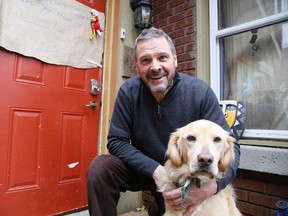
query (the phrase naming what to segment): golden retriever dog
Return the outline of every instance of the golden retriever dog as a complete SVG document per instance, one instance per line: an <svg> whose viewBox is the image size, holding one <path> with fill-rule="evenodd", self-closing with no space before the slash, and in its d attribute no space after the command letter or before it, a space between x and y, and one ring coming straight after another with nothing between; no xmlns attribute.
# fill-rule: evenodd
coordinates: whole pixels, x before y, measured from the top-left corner
<svg viewBox="0 0 288 216"><path fill-rule="evenodd" d="M172 133L168 144L167 152L166 152L168 159L164 166L166 169L168 175L163 177L159 191L163 192L171 190L191 183L191 187L201 187L202 183L212 178L221 179L225 174L225 172L229 165L234 160L234 138L230 136L228 132L223 129L218 125L208 120L198 120L178 129L176 132ZM191 216L236 216L241 215L240 211L236 207L234 191L232 185L227 185L225 189L210 197L197 206ZM175 209L167 203L165 203L166 209L164 216L182 216L186 209L177 210Z"/></svg>

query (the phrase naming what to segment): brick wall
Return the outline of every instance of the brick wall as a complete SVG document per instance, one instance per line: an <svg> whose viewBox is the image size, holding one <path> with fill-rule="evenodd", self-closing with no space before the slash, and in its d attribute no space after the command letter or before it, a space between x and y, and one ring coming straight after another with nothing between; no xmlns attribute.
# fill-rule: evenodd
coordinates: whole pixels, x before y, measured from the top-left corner
<svg viewBox="0 0 288 216"><path fill-rule="evenodd" d="M283 176L272 174L263 173L244 170L238 170L237 174L237 178L233 182L233 184L236 189L237 199L237 205L243 214L243 215L268 216L276 216L276 202L280 200L284 200L288 201L288 176Z"/></svg>
<svg viewBox="0 0 288 216"><path fill-rule="evenodd" d="M153 16L153 25L154 27L163 29L171 38L173 41L176 49L178 61L178 65L177 70L180 72L186 73L190 75L195 76L196 61L196 46L195 42L196 34L195 36L196 26L196 0L152 0Z"/></svg>

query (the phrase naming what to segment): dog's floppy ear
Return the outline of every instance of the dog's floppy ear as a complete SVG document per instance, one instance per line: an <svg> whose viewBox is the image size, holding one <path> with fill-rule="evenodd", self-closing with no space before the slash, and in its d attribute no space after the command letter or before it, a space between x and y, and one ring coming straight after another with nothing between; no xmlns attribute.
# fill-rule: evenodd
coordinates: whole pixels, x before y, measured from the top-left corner
<svg viewBox="0 0 288 216"><path fill-rule="evenodd" d="M235 139L233 137L229 136L228 135L225 145L225 149L221 157L218 165L220 173L221 172L225 172L231 162L233 161L235 156L234 151L234 143Z"/></svg>
<svg viewBox="0 0 288 216"><path fill-rule="evenodd" d="M170 137L170 139L168 143L168 148L166 154L171 161L175 166L181 166L183 162L187 162L187 152L185 147L181 145L180 140L180 134L177 130L176 132L172 133Z"/></svg>

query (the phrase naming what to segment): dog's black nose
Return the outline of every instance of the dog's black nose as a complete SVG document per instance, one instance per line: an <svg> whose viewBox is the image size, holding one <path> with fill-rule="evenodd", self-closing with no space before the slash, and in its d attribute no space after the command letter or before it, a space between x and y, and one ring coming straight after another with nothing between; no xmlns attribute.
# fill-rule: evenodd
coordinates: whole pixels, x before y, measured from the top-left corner
<svg viewBox="0 0 288 216"><path fill-rule="evenodd" d="M208 166L212 164L214 160L214 158L211 154L207 153L200 153L198 156L198 161L201 166Z"/></svg>

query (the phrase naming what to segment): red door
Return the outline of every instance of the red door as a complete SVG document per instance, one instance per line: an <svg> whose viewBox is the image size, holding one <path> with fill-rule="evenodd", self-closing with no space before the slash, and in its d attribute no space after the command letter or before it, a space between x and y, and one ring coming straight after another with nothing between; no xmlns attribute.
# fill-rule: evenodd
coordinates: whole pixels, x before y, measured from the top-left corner
<svg viewBox="0 0 288 216"><path fill-rule="evenodd" d="M0 48L0 133L0 215L30 215L50 215L70 211L87 206L86 193L86 171L91 161L96 154L98 139L98 128L100 108L100 93L94 96L90 95L90 80L95 78L101 85L101 68L87 70L46 64L36 59L23 56ZM105 0L100 0L94 8L104 13ZM96 109L86 106L91 101L96 101Z"/></svg>

